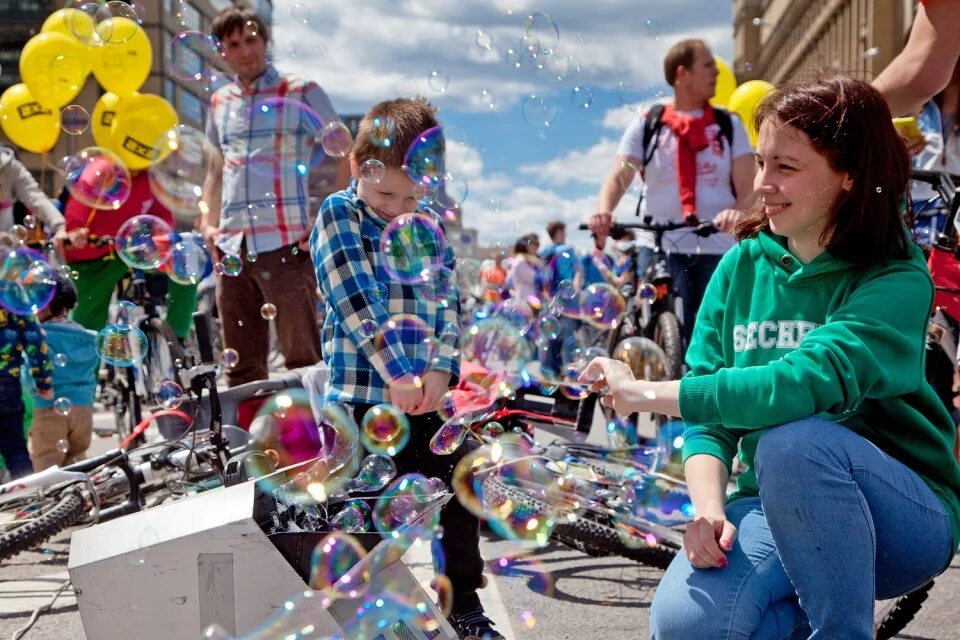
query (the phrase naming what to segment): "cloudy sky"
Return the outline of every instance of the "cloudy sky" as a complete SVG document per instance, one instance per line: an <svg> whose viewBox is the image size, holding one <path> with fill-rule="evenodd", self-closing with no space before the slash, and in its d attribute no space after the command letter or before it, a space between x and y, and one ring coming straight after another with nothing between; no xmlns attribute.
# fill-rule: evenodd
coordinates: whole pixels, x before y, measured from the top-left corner
<svg viewBox="0 0 960 640"><path fill-rule="evenodd" d="M378 101L400 95L422 94L436 104L449 137L462 143L465 152L458 164L458 179L466 181L467 195L463 204L465 226L479 229L481 244L502 243L511 247L517 236L534 230L542 234L546 221L559 218L575 225L593 211L597 190L611 164L620 135L635 113L637 104L667 90L662 77L662 56L673 42L686 37L703 37L719 56L729 61L732 56L732 4L726 0L475 0L368 0L352 2L274 0L273 57L280 68L316 81L327 91L339 113L361 113ZM636 183L618 210L623 216L636 205ZM588 239L586 232L572 231L569 240L583 247Z"/></svg>

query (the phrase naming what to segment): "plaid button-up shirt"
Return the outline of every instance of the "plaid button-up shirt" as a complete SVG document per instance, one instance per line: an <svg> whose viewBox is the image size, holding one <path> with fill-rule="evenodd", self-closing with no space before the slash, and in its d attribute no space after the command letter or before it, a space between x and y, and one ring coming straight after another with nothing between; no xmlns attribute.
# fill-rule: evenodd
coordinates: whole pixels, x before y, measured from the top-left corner
<svg viewBox="0 0 960 640"><path fill-rule="evenodd" d="M376 403L389 402L388 381L406 374L422 375L428 369L450 373L454 381L459 375L459 297L454 287L446 303L433 302L418 294L417 287L391 280L385 268L386 257L380 249L380 236L388 224L369 209L357 195L355 184L347 189L330 195L323 204L310 240L310 249L327 312L322 334L323 357L331 369L326 399L333 402ZM406 341L404 331L383 331L384 324L396 314L412 314L422 319L433 334L426 343L419 339ZM438 261L452 271L455 265L453 249L446 242Z"/></svg>
<svg viewBox="0 0 960 640"><path fill-rule="evenodd" d="M295 243L310 229L312 218L308 190L308 179L311 166L323 159L319 142L324 125L339 119L329 99L319 85L280 72L269 64L263 74L246 90L236 81L216 91L211 98L206 134L209 141L221 151L224 163L220 225L221 246L239 245L241 237L245 238L247 250L261 253L275 250Z"/></svg>

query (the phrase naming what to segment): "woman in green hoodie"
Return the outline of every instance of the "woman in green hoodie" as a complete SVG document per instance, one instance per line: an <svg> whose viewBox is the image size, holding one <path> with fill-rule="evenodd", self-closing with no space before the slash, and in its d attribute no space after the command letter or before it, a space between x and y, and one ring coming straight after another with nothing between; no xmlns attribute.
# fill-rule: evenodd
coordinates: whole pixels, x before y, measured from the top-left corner
<svg viewBox="0 0 960 640"><path fill-rule="evenodd" d="M684 470L697 516L685 533L684 548L664 575L651 609L651 636L658 640L698 638L815 638L871 639L874 600L905 594L947 569L960 539L960 466L951 454L957 430L924 376L926 330L934 291L921 251L910 242L897 206L908 185L909 158L881 95L864 82L833 74L776 90L759 106L756 189L759 201L737 228L738 245L725 255L706 292L687 357L690 373L678 382L635 381L625 364L607 359L595 359L582 374L619 414L650 411L684 418ZM746 468L733 495L725 494L732 459L737 454Z"/></svg>

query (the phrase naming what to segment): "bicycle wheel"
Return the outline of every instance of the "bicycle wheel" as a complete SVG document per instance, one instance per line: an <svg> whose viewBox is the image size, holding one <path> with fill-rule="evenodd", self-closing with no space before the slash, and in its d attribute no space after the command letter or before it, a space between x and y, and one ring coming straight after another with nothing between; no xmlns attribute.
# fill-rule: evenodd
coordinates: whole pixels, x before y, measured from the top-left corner
<svg viewBox="0 0 960 640"><path fill-rule="evenodd" d="M142 365L144 384L148 402L150 398L156 391L158 385L165 380L171 380L181 385L180 371L185 362L185 356L179 340L169 325L160 318L151 318L144 323L144 331L147 337L148 353Z"/></svg>
<svg viewBox="0 0 960 640"><path fill-rule="evenodd" d="M667 358L666 380L679 380L682 376L682 369L684 357L680 321L674 313L669 311L664 311L658 315L652 329L652 338L655 343L662 348Z"/></svg>
<svg viewBox="0 0 960 640"><path fill-rule="evenodd" d="M652 544L645 539L635 538L622 529L618 529L609 517L588 511L571 522L558 521L552 530L551 539L594 557L621 556L657 568L666 569L682 546L682 534L676 533L659 537ZM496 504L512 503L515 507L531 513L547 513L550 509L547 504L505 482L499 476L489 476L483 480L483 501Z"/></svg>
<svg viewBox="0 0 960 640"><path fill-rule="evenodd" d="M4 529L0 536L0 561L4 560L40 544L79 520L85 511L84 499L78 490L70 490L58 496L56 500L38 502L22 505L19 510L25 517L15 519L0 526Z"/></svg>
<svg viewBox="0 0 960 640"><path fill-rule="evenodd" d="M877 640L889 640L899 634L920 610L934 584L933 579L916 590L898 598L878 602L875 608L874 625L874 635Z"/></svg>

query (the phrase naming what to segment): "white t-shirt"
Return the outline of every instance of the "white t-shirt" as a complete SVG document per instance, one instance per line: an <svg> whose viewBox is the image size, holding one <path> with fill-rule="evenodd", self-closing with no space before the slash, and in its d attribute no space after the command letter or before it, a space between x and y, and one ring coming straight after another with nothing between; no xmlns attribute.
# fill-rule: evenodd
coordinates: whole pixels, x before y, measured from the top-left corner
<svg viewBox="0 0 960 640"><path fill-rule="evenodd" d="M737 200L731 183L732 159L753 153L746 131L740 119L734 114L730 114L732 122L732 151L719 134L720 128L717 124L706 127L708 146L697 154L696 210L700 221L710 221L721 211L734 205ZM659 141L653 155L644 172L644 197L641 204L641 216L651 215L657 221L678 221L683 218L676 167L678 141L670 128L663 124L660 131ZM705 239L685 229L667 233L664 238L664 249L669 253L698 253L722 254L735 243L733 237L725 233L715 233ZM642 161L644 156L643 137L645 119L642 113L629 125L620 142L617 155L631 156ZM653 246L653 234L646 232L637 232L638 245ZM683 112L696 117L702 117L703 109Z"/></svg>

